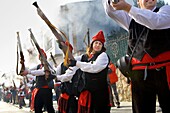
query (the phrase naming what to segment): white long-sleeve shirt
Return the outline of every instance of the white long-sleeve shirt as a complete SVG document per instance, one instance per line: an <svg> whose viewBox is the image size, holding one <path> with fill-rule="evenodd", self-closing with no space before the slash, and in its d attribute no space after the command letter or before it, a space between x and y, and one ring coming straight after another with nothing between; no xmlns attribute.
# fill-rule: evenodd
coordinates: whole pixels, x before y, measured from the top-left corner
<svg viewBox="0 0 170 113"><path fill-rule="evenodd" d="M56 75L57 79L61 81L62 82L64 82L71 81L71 80L73 76L76 72L78 68L76 66L72 67L69 67L64 74L61 74L61 64L59 64L56 69Z"/></svg>
<svg viewBox="0 0 170 113"><path fill-rule="evenodd" d="M106 14L112 18L114 20L122 27L126 30L127 30L128 32L131 19L133 19L137 22L153 30L154 29L165 29L170 28L170 7L169 5L165 5L161 7L157 13L153 12L153 11L156 7L152 10L142 9L132 6L128 14L127 12L126 12L122 10L115 10L112 6L108 4L108 0L103 0L103 3Z"/></svg>
<svg viewBox="0 0 170 113"><path fill-rule="evenodd" d="M107 54L104 52L100 54L95 61L91 62L81 62L82 56L84 55L82 55L75 57L75 59L77 62L76 61L76 66L72 67L70 67L66 70L65 74L60 75L61 73L61 71L60 71L61 69L61 65L60 67L61 63L60 65L56 66L58 67L57 71L58 70L57 72L60 72L60 73L57 73L57 77L59 81L60 80L62 82L69 81L71 80L73 76L79 68L83 71L86 72L93 73L97 73L101 71L106 68L109 62L109 60Z"/></svg>
<svg viewBox="0 0 170 113"><path fill-rule="evenodd" d="M56 73L55 74L58 80L62 82L66 82L71 80L73 76L76 72L77 68L78 69L75 65L75 67L69 67L69 70L68 68L64 74L61 74L61 63L56 67L58 68L55 68ZM40 69L37 70L37 67L35 67L31 68L29 71L28 69L29 74L31 74L35 76L44 76L45 75L44 68Z"/></svg>
<svg viewBox="0 0 170 113"><path fill-rule="evenodd" d="M97 58L95 61L91 62L81 62L82 55L80 56L75 57L76 61L77 61L76 66L73 67L69 67L64 74L61 74L61 63L57 66L56 70L56 74L55 74L58 80L61 80L59 81L64 82L71 81L72 78L75 73L76 73L77 69L79 69L79 67L82 71L92 73L97 73L101 71L106 68L109 62L109 60L107 54L104 52L102 52ZM36 71L36 70L33 71L32 69L31 74L33 74L34 73L37 77L39 74L43 75L45 74L43 69L39 69L39 70Z"/></svg>
<svg viewBox="0 0 170 113"><path fill-rule="evenodd" d="M36 76L42 76L43 74L43 77L45 73L44 72L44 68L40 69L37 70L37 66L34 67L28 70L28 73L33 75Z"/></svg>
<svg viewBox="0 0 170 113"><path fill-rule="evenodd" d="M82 71L92 73L97 73L101 71L106 68L109 62L108 55L104 52L102 52L97 58L95 61L91 62L81 62L81 58L82 56L77 57L76 59L77 61L76 66L82 70Z"/></svg>

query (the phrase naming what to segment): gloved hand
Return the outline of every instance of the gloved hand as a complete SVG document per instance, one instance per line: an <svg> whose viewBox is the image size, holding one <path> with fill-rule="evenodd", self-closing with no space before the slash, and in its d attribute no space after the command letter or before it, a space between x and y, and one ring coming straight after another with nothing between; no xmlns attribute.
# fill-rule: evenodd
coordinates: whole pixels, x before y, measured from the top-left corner
<svg viewBox="0 0 170 113"><path fill-rule="evenodd" d="M76 66L76 62L78 61L70 59L69 62L69 66L71 67Z"/></svg>

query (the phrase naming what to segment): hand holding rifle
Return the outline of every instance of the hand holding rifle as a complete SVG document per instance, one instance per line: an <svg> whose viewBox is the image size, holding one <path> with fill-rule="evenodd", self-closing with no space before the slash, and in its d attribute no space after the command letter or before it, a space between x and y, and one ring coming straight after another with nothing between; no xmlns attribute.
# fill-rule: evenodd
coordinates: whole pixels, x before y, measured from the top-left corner
<svg viewBox="0 0 170 113"><path fill-rule="evenodd" d="M48 62L44 54L43 54L43 50L40 48L39 44L37 42L31 30L31 29L28 30L30 31L30 37L34 43L40 55L40 59L42 63L44 64L44 69L45 71L44 72L45 72L45 77L47 79L49 78L49 75L51 75L51 76L55 76L51 74L51 70L54 71L52 73L55 73L55 71L52 67ZM50 70L50 69L52 69Z"/></svg>
<svg viewBox="0 0 170 113"><path fill-rule="evenodd" d="M17 32L17 67L16 68L17 75L21 75L21 74L25 70L25 64L24 63L25 62L24 55L23 55L22 47L21 47L21 41L20 41L19 32ZM18 60L19 60L19 58L18 58L20 54L20 64L21 64L21 69L20 69L20 72L18 72ZM18 49L21 50L18 52ZM19 53L21 53L19 54ZM19 48L18 48L19 47Z"/></svg>
<svg viewBox="0 0 170 113"><path fill-rule="evenodd" d="M19 32L17 32L17 62L16 71L17 75L20 75L25 77L24 80L25 78L28 83L28 77L23 74L23 73L25 69L25 65L24 61L25 63L24 55L22 50L21 43L20 39ZM20 55L20 60L21 68L19 73L18 71L18 65L19 59L19 55ZM21 51L19 52L18 53L18 49ZM19 47L19 48L18 48L18 47ZM19 53L20 53L20 54L19 54Z"/></svg>

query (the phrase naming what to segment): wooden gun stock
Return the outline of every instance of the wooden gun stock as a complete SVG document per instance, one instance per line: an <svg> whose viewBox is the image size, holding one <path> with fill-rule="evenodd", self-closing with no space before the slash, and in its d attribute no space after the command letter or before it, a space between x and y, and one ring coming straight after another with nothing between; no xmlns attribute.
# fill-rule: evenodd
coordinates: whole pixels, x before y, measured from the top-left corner
<svg viewBox="0 0 170 113"><path fill-rule="evenodd" d="M52 67L48 62L41 50L41 49L33 34L31 30L32 29L28 29L30 32L30 37L33 41L40 55L40 56L42 59L44 63L44 67L45 71L47 71L51 72L49 68L50 67L53 71L54 73L55 71Z"/></svg>
<svg viewBox="0 0 170 113"><path fill-rule="evenodd" d="M17 45L17 65L16 69L17 75L21 75L21 74L25 69L25 65L24 61L25 63L24 55L22 50L21 43L20 39L19 32L15 32L17 33L17 42L18 40ZM18 52L18 48L19 46L20 54L20 60L21 68L19 74L18 71L18 63L19 59L18 56L19 58ZM28 83L28 78L27 76L26 76L24 76L24 79L26 79ZM13 80L13 82L14 82L14 81Z"/></svg>

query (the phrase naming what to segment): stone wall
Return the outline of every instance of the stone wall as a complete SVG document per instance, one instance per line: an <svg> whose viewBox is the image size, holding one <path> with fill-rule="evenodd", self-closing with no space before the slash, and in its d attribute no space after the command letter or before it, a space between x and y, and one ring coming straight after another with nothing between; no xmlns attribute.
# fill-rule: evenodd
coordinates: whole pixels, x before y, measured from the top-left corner
<svg viewBox="0 0 170 113"><path fill-rule="evenodd" d="M126 102L130 102L131 100L131 85L127 83L127 81L126 77L123 76L119 70L118 68L116 71L116 72L118 76L118 82L116 83L117 87L117 90L119 94L120 103L122 101Z"/></svg>

